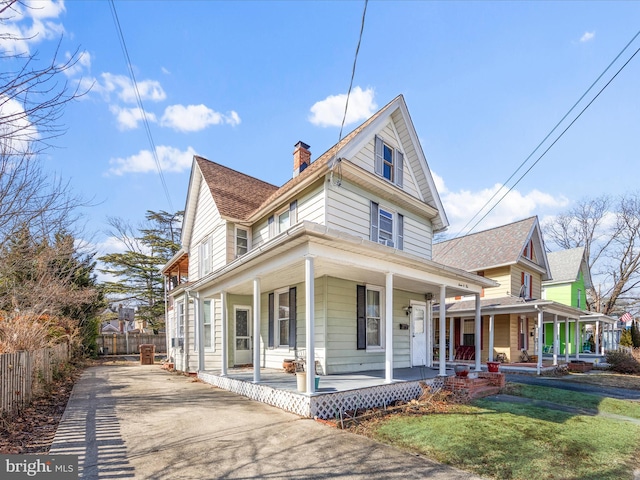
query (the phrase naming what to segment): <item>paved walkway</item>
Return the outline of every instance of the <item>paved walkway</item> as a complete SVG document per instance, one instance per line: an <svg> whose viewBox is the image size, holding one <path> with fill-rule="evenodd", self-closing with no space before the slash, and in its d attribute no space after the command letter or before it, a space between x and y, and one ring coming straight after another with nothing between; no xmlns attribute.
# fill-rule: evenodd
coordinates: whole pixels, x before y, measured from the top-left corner
<svg viewBox="0 0 640 480"><path fill-rule="evenodd" d="M89 368L77 382L51 448L50 454L80 454L81 478L94 479L207 479L228 478L373 479L479 479L472 475L432 461L421 456L412 455L356 435L350 434L210 386L186 377L162 371L159 366L120 365Z"/></svg>

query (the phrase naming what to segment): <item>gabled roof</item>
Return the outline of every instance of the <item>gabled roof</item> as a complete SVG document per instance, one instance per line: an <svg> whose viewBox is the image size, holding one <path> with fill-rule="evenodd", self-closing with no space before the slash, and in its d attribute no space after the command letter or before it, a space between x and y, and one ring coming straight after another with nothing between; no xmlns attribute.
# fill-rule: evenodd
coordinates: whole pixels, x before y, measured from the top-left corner
<svg viewBox="0 0 640 480"><path fill-rule="evenodd" d="M221 216L234 219L244 220L264 202L266 198L270 197L274 192L278 191L278 187L253 177L195 155L194 158L204 177Z"/></svg>
<svg viewBox="0 0 640 480"><path fill-rule="evenodd" d="M590 272L587 261L585 257L585 250L583 246L571 249L567 249L548 253L547 256L551 274L551 280L544 282L545 286L558 283L571 283L577 281L579 278L580 271L582 271L586 288L591 288L592 285Z"/></svg>
<svg viewBox="0 0 640 480"><path fill-rule="evenodd" d="M333 165L344 151L349 148L359 147L365 141L371 138L391 115L398 112L406 123L409 136L415 150L415 154L422 171L417 172L429 194L427 203L437 212L433 221L435 231L441 231L449 225L425 157L419 145L418 137L412 124L403 96L399 95L315 160L297 176L292 178L279 188L273 185L216 163L199 156L194 156L194 163L197 164L210 191L221 216L226 219L252 222L267 214L281 202L285 202L301 188L305 187L324 175L329 173ZM188 238L193 220L196 198L190 198L200 186L200 179L192 170L182 233Z"/></svg>
<svg viewBox="0 0 640 480"><path fill-rule="evenodd" d="M530 240L534 240L534 247L538 265L548 272L548 266L537 217L533 216L526 219L465 236L441 242L433 245L433 260L448 265L472 272L476 272L486 269L515 264L521 261L523 250ZM547 273L544 273L543 279L547 278Z"/></svg>

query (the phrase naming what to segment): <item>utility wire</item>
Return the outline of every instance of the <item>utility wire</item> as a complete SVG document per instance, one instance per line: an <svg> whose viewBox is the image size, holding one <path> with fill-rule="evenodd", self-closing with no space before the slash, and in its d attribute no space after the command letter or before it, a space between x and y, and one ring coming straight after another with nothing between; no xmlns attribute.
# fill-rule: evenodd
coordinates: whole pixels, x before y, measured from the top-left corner
<svg viewBox="0 0 640 480"><path fill-rule="evenodd" d="M351 77L346 99L344 112L340 130L339 135L338 144L342 138L342 134L344 125L346 118L348 107L350 94L352 89L356 68L358 56L364 29L366 13L368 2L368 0L365 0L364 7L362 15L360 32L353 63Z"/></svg>
<svg viewBox="0 0 640 480"><path fill-rule="evenodd" d="M138 106L141 114L147 137L151 147L151 152L154 159L161 182L170 210L174 211L173 206L160 161L158 157L155 144L139 90L126 44L123 33L116 10L114 0L110 0L109 2L116 29L118 33L120 43L128 70L133 86Z"/></svg>
<svg viewBox="0 0 640 480"><path fill-rule="evenodd" d="M364 29L368 0L365 0L361 21L359 36L354 58L349 87L347 93L344 112L339 133L338 141L335 146L335 152L337 152L338 146L340 143L347 114L350 96L352 89L360 47ZM341 162L333 158L331 165L331 172L330 176L332 185L334 184L334 172L337 173L337 180L335 180L335 185L340 186L342 182L342 175Z"/></svg>
<svg viewBox="0 0 640 480"><path fill-rule="evenodd" d="M613 65L622 55L636 39L640 35L640 31L638 31L582 95L535 148L525 159L503 184L503 186L494 193L468 222L460 230L451 240L453 240L460 237L465 229L469 226L506 186L551 136L578 105L610 69ZM473 231L506 196L542 158L549 150L564 134L612 81L621 72L640 49L638 49L616 73L569 125L526 171L500 198L466 233L467 234ZM443 256L453 247L455 242L451 242L449 246L442 253Z"/></svg>

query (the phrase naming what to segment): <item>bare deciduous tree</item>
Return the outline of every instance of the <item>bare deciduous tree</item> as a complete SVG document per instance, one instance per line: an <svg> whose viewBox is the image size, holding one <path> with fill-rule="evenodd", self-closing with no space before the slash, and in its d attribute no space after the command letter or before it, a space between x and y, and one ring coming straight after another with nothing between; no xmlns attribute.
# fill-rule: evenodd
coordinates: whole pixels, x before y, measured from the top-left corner
<svg viewBox="0 0 640 480"><path fill-rule="evenodd" d="M618 314L627 311L639 311L640 304L640 192L623 194L616 199L604 196L580 201L575 207L560 215L544 226L545 238L561 248L584 247L596 285L588 294L588 309L606 314Z"/></svg>

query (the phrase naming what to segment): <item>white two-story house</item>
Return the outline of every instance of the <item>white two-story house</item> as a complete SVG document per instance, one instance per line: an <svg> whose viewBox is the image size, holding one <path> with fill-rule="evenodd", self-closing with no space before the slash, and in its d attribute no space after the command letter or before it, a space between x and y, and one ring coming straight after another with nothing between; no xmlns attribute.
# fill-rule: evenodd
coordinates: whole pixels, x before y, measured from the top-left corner
<svg viewBox="0 0 640 480"><path fill-rule="evenodd" d="M392 382L394 368L432 364L434 321L431 304L447 297L475 295L478 302L482 289L497 285L494 281L432 261L432 241L434 234L447 228L448 222L403 97L399 96L313 162L308 146L300 141L295 147L292 178L280 188L198 156L194 158L186 203L180 251L163 269L168 285L167 335L170 339L169 353L178 371L215 371L224 376L236 366L253 366L254 383L260 383L261 368L282 368L283 361L301 355L327 375L381 369L387 382ZM307 392L314 393L313 377L307 376ZM440 362L444 373L444 355Z"/></svg>

